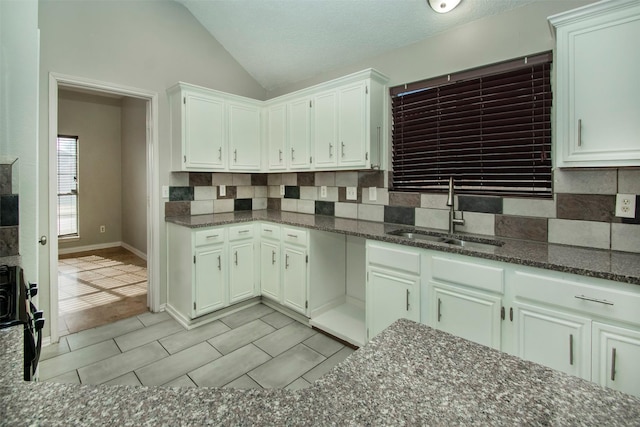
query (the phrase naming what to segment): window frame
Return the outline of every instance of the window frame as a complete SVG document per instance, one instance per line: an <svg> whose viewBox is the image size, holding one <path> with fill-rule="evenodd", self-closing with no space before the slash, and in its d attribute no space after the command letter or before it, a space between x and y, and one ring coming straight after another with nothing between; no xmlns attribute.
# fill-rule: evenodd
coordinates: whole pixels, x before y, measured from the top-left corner
<svg viewBox="0 0 640 427"><path fill-rule="evenodd" d="M79 221L79 167L80 163L79 158L79 137L74 135L58 135L56 140L57 144L56 148L57 156L57 204L56 208L57 212L57 236L59 240L65 240L76 239L80 238ZM61 151L60 144L61 140L72 140L76 143L74 147L75 153L75 170L70 171L75 173L73 180L75 184L75 190L71 189L67 192L60 192L61 182ZM75 232L73 229L68 233L61 234L61 198L73 198L75 208L71 215L64 215L72 218L75 224ZM63 174L69 176L72 174Z"/></svg>
<svg viewBox="0 0 640 427"><path fill-rule="evenodd" d="M389 88L392 125L392 170L390 186L393 191L410 192L443 192L447 190L449 177L453 176L456 181L456 190L460 194L545 198L553 198L552 161L552 77L553 55L551 51L537 54ZM529 135L516 140L516 126L519 133ZM517 98L519 104L512 111L510 107ZM462 157L462 149L471 155ZM504 95L513 97L502 101ZM513 129L503 125L507 122Z"/></svg>

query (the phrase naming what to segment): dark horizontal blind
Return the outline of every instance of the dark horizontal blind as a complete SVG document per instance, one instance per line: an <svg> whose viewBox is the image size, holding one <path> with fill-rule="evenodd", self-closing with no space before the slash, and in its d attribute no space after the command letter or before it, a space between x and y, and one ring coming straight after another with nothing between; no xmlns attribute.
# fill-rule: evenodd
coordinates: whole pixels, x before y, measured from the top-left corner
<svg viewBox="0 0 640 427"><path fill-rule="evenodd" d="M457 76L441 78L391 88L393 125L393 189L397 191L446 191L450 175L456 179L456 190L460 193L552 197L551 164L551 113L552 97L550 81L551 53L522 59L461 73Z"/></svg>

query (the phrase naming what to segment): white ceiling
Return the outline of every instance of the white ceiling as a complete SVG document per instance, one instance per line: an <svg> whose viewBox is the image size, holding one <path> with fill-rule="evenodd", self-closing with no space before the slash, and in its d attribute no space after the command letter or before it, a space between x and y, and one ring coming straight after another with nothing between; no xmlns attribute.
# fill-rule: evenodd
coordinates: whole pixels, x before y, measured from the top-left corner
<svg viewBox="0 0 640 427"><path fill-rule="evenodd" d="M174 0L185 5L193 15L265 89L270 90L306 79L321 73L342 67L363 59L422 40L455 26L500 13L531 2L548 0L463 0L459 6L448 14L436 14L428 5L427 0Z"/></svg>

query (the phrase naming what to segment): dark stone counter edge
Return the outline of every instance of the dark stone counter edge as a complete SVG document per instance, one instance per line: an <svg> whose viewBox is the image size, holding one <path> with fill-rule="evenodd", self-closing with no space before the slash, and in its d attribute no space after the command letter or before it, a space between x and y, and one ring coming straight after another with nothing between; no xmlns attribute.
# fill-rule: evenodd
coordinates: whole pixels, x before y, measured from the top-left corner
<svg viewBox="0 0 640 427"><path fill-rule="evenodd" d="M390 231L409 228L441 233L444 231L418 227L345 218L341 218L288 212L283 213L288 216L300 216L306 218L320 217L326 221L337 220L345 222L361 223L384 228L384 233L378 233L357 231L326 225L317 225L289 219L278 218L276 212L260 211L251 211L249 216L245 213L238 214L228 213L208 215L200 215L212 217L211 221L193 224L191 219L198 216L165 217L165 221L189 228L202 228L234 224L243 222L264 221L322 231L332 232L374 240L458 254L519 265L546 269L561 272L631 284L640 285L640 275L615 273L608 271L578 267L564 264L538 260L534 257L528 258L521 255L499 254L468 248L459 247L425 241L418 241L386 234ZM536 247L542 250L553 247L582 252L581 257L605 253L618 254L631 257L637 257L637 265L640 265L640 254L630 253L546 243L522 241L503 237L474 235L465 233L465 236L475 236L500 240L513 247L524 246ZM229 219L230 214L235 217ZM522 251L512 251L517 253Z"/></svg>

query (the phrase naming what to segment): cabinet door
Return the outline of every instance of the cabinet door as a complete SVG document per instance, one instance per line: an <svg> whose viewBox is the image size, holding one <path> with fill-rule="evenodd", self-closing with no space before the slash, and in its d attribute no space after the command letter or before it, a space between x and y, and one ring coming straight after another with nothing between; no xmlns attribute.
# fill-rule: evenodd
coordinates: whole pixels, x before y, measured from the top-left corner
<svg viewBox="0 0 640 427"><path fill-rule="evenodd" d="M267 129L268 159L268 166L269 170L280 170L286 168L285 158L286 136L286 104L282 104L273 106L268 109Z"/></svg>
<svg viewBox="0 0 640 427"><path fill-rule="evenodd" d="M436 328L477 343L498 349L501 347L501 321L500 317L501 301L500 297L486 293L473 291L460 287L445 285L432 282L433 295L429 312L432 313L432 326Z"/></svg>
<svg viewBox="0 0 640 427"><path fill-rule="evenodd" d="M592 335L593 347L592 380L601 385L640 397L640 343L640 331L617 327L610 325L594 322Z"/></svg>
<svg viewBox="0 0 640 427"><path fill-rule="evenodd" d="M275 241L262 240L260 248L260 262L261 274L260 278L261 288L261 294L270 298L278 302L281 302L282 298L280 278L280 244Z"/></svg>
<svg viewBox="0 0 640 427"><path fill-rule="evenodd" d="M247 104L243 104L228 102L228 109L229 139L230 161L229 168L235 170L260 170L261 147L260 108L256 106Z"/></svg>
<svg viewBox="0 0 640 427"><path fill-rule="evenodd" d="M226 165L224 159L225 126L224 101L195 94L186 94L183 99L184 105L184 157L185 169L206 170L224 169Z"/></svg>
<svg viewBox="0 0 640 427"><path fill-rule="evenodd" d="M419 277L400 273L389 270L369 267L367 274L366 305L366 311L368 338L372 338L398 319L403 318L418 321L420 312L419 303Z"/></svg>
<svg viewBox="0 0 640 427"><path fill-rule="evenodd" d="M283 301L284 305L296 311L306 314L307 274L306 249L285 245L283 249L283 256L284 260L283 271Z"/></svg>
<svg viewBox="0 0 640 427"><path fill-rule="evenodd" d="M337 166L337 153L339 148L338 139L337 107L338 99L338 94L335 90L319 94L315 97L313 106L314 118L314 136L313 140L315 156L315 164L316 168L333 167Z"/></svg>
<svg viewBox="0 0 640 427"><path fill-rule="evenodd" d="M366 167L368 154L366 149L367 137L367 122L366 118L367 112L366 104L367 94L367 85L363 82L354 85L348 86L339 90L338 123L339 135L338 160L339 166L352 167Z"/></svg>
<svg viewBox="0 0 640 427"><path fill-rule="evenodd" d="M254 249L255 245L253 240L248 240L235 243L230 246L230 289L230 303L232 303L255 296L256 283L255 278L255 262Z"/></svg>
<svg viewBox="0 0 640 427"><path fill-rule="evenodd" d="M555 310L532 306L516 302L514 306L515 310L515 328L517 336L517 356L588 380L591 378L591 346L590 319Z"/></svg>
<svg viewBox="0 0 640 427"><path fill-rule="evenodd" d="M288 161L291 169L309 169L311 165L311 143L310 138L311 134L310 117L311 119L310 106L311 101L305 98L293 102L288 105L288 118L287 122L288 128L288 136L289 146Z"/></svg>
<svg viewBox="0 0 640 427"><path fill-rule="evenodd" d="M193 317L200 316L221 308L225 307L225 293L226 281L224 275L225 262L224 245L196 247L195 254L195 289L194 296Z"/></svg>

